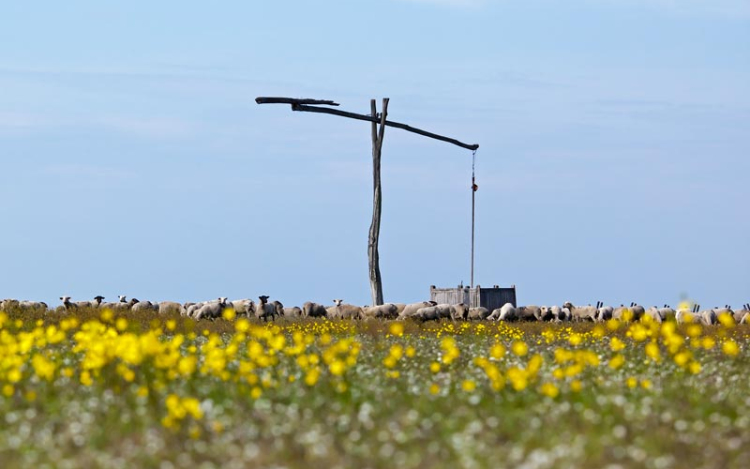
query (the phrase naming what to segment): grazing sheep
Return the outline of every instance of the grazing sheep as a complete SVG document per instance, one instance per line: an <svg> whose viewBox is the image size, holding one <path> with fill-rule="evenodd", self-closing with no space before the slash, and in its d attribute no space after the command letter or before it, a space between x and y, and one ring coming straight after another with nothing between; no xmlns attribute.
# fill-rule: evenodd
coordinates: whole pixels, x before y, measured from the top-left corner
<svg viewBox="0 0 750 469"><path fill-rule="evenodd" d="M659 308L659 313L662 318L663 321L671 320L675 320L675 314L676 314L675 310L668 306L669 305L665 305L661 308Z"/></svg>
<svg viewBox="0 0 750 469"><path fill-rule="evenodd" d="M718 324L718 317L716 313L712 308L708 310L704 310L699 313L701 322L705 325L714 325Z"/></svg>
<svg viewBox="0 0 750 469"><path fill-rule="evenodd" d="M147 312L149 311L157 313L159 312L159 305L146 300L144 301L140 301L135 304L131 306L131 311L135 312L142 311Z"/></svg>
<svg viewBox="0 0 750 469"><path fill-rule="evenodd" d="M300 307L294 306L295 307L291 307L283 308L283 313L284 317L291 318L297 318L302 317L302 310Z"/></svg>
<svg viewBox="0 0 750 469"><path fill-rule="evenodd" d="M676 311L675 318L677 324L683 324L698 323L705 324L703 315L701 313L697 313L684 308L680 308Z"/></svg>
<svg viewBox="0 0 750 469"><path fill-rule="evenodd" d="M541 307L533 305L528 306L521 306L516 308L516 314L517 318L521 321L536 321L541 320Z"/></svg>
<svg viewBox="0 0 750 469"><path fill-rule="evenodd" d="M269 317L275 321L275 317L277 314L277 309L275 304L268 304L268 300L269 296L265 295L258 296L260 301L256 306L255 313L257 319L261 320L261 319L267 322Z"/></svg>
<svg viewBox="0 0 750 469"><path fill-rule="evenodd" d="M327 312L325 306L312 302L308 302L303 303L302 314L303 317L327 317Z"/></svg>
<svg viewBox="0 0 750 469"><path fill-rule="evenodd" d="M80 308L97 308L102 305L102 301L105 297L99 295L95 297L93 301L83 301L75 302L76 306Z"/></svg>
<svg viewBox="0 0 750 469"><path fill-rule="evenodd" d="M219 297L218 299L207 303L200 307L194 314L194 318L197 320L205 318L210 319L215 319L221 317L223 313L227 306L226 297Z"/></svg>
<svg viewBox="0 0 750 469"><path fill-rule="evenodd" d="M361 307L349 304L343 304L343 300L339 299L334 299L334 306L328 307L327 310L327 317L334 319L361 319L363 316L363 312Z"/></svg>
<svg viewBox="0 0 750 469"><path fill-rule="evenodd" d="M750 323L750 312L746 312L741 319L739 323L742 324L746 324Z"/></svg>
<svg viewBox="0 0 750 469"><path fill-rule="evenodd" d="M255 311L255 304L253 300L249 299L241 299L239 300L235 300L228 304L235 312L239 316L247 316L254 315Z"/></svg>
<svg viewBox="0 0 750 469"><path fill-rule="evenodd" d="M488 318L488 320L501 321L515 321L517 318L516 307L511 303L506 303L501 307L496 309L492 312Z"/></svg>
<svg viewBox="0 0 750 469"><path fill-rule="evenodd" d="M568 309L570 311L573 321L596 321L597 317L597 308L591 305L585 306L574 306L570 301L563 303L563 307Z"/></svg>
<svg viewBox="0 0 750 469"><path fill-rule="evenodd" d="M183 305L179 303L170 301L163 301L158 304L158 311L159 315L164 315L172 313L178 313L182 316L186 315L185 314L185 309Z"/></svg>
<svg viewBox="0 0 750 469"><path fill-rule="evenodd" d="M21 308L26 309L32 309L47 310L48 308L47 304L43 302L27 300L23 300L19 302L16 300L16 305ZM0 309L2 309L3 305Z"/></svg>
<svg viewBox="0 0 750 469"><path fill-rule="evenodd" d="M654 321L658 323L662 323L664 319L662 317L659 308L655 306L652 306L645 311L643 318L647 317Z"/></svg>
<svg viewBox="0 0 750 469"><path fill-rule="evenodd" d="M424 321L446 319L454 320L458 315L462 315L466 307L462 304L457 305L439 304L438 305L425 307L418 309L416 313L410 316L411 319L424 322ZM457 310L456 306L460 308Z"/></svg>
<svg viewBox="0 0 750 469"><path fill-rule="evenodd" d="M407 305L404 303L395 303L395 304L397 308L397 317L401 315L402 311L403 312Z"/></svg>
<svg viewBox="0 0 750 469"><path fill-rule="evenodd" d="M386 303L386 304L374 306L366 306L362 308L364 318L392 319L398 318L398 306L394 304L390 303Z"/></svg>
<svg viewBox="0 0 750 469"><path fill-rule="evenodd" d="M284 314L284 307L282 303L278 301L274 300L272 304L275 308L276 316L283 316Z"/></svg>
<svg viewBox="0 0 750 469"><path fill-rule="evenodd" d="M750 305L746 304L744 304L742 308L743 309L740 309L734 310L734 316L735 322L739 324L744 316L750 311Z"/></svg>
<svg viewBox="0 0 750 469"><path fill-rule="evenodd" d="M469 308L468 313L467 320L485 320L490 316L491 312L487 308L483 307L476 307L472 308Z"/></svg>
<svg viewBox="0 0 750 469"><path fill-rule="evenodd" d="M438 304L433 301L424 301L422 302L407 304L402 310L399 314L398 319L404 319L413 316L419 309L432 306L436 306Z"/></svg>
<svg viewBox="0 0 750 469"><path fill-rule="evenodd" d="M628 308L622 305L619 307L614 309L612 318L615 319L625 321L638 321L645 313L645 309L641 306L633 302Z"/></svg>
<svg viewBox="0 0 750 469"><path fill-rule="evenodd" d="M607 321L613 318L614 307L610 306L606 306L602 303L597 310L597 320L601 322L602 321Z"/></svg>

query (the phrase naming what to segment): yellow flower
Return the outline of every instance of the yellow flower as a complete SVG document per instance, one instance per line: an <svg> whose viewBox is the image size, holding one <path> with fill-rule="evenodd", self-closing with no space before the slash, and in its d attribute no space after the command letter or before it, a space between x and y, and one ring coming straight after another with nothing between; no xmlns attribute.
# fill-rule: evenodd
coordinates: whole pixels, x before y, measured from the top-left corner
<svg viewBox="0 0 750 469"><path fill-rule="evenodd" d="M499 360L503 358L506 352L506 350L504 346L500 343L496 343L491 347L490 352L490 356L495 359Z"/></svg>
<svg viewBox="0 0 750 469"><path fill-rule="evenodd" d="M688 366L688 370L689 370L691 374L698 374L701 370L702 369L701 364L696 361L692 361Z"/></svg>
<svg viewBox="0 0 750 469"><path fill-rule="evenodd" d="M528 352L528 346L525 342L520 340L517 340L512 343L511 348L512 352L516 355L520 357L521 357L525 356Z"/></svg>
<svg viewBox="0 0 750 469"><path fill-rule="evenodd" d="M617 369L619 368L624 364L625 360L624 356L620 354L617 354L610 359L608 366L613 369Z"/></svg>
<svg viewBox="0 0 750 469"><path fill-rule="evenodd" d="M391 335L397 336L399 337L403 336L404 330L404 326L402 322L399 322L395 321L397 322L392 322L389 327L389 331Z"/></svg>
<svg viewBox="0 0 750 469"><path fill-rule="evenodd" d="M473 392L476 388L476 383L472 380L464 380L461 386L464 392Z"/></svg>
<svg viewBox="0 0 750 469"><path fill-rule="evenodd" d="M572 346L576 346L580 345L584 338L580 335L582 334L574 333L569 336L568 341Z"/></svg>
<svg viewBox="0 0 750 469"><path fill-rule="evenodd" d="M652 388L652 384L650 380L646 379L641 381L641 385L643 389L650 389Z"/></svg>
<svg viewBox="0 0 750 469"><path fill-rule="evenodd" d="M329 370L332 375L337 376L341 376L346 370L346 366L343 361L339 360L336 360L329 365Z"/></svg>
<svg viewBox="0 0 750 469"><path fill-rule="evenodd" d="M648 343L645 347L645 351L647 356L653 360L653 361L658 362L661 360L660 352L658 344L653 341Z"/></svg>
<svg viewBox="0 0 750 469"><path fill-rule="evenodd" d="M626 382L627 386L632 389L633 388L634 388L638 385L638 381L637 378L633 377L629 377Z"/></svg>
<svg viewBox="0 0 750 469"><path fill-rule="evenodd" d="M440 387L436 384L433 383L430 387L429 390L430 394L435 395L439 393L440 389ZM12 391L11 392L12 394Z"/></svg>
<svg viewBox="0 0 750 469"><path fill-rule="evenodd" d="M581 391L583 386L581 381L579 380L575 380L570 383L570 387L571 391L575 392L579 392Z"/></svg>
<svg viewBox="0 0 750 469"><path fill-rule="evenodd" d="M430 366L430 371L433 373L437 373L439 372L441 367L440 363L436 362L433 362Z"/></svg>
<svg viewBox="0 0 750 469"><path fill-rule="evenodd" d="M234 309L232 308L225 308L222 314L223 319L230 321L234 320L236 317L236 313Z"/></svg>
<svg viewBox="0 0 750 469"><path fill-rule="evenodd" d="M549 397L553 398L557 397L559 393L559 389L554 383L550 382L545 382L540 388L540 392L545 395Z"/></svg>
<svg viewBox="0 0 750 469"><path fill-rule="evenodd" d="M734 357L738 355L740 351L738 344L731 339L727 339L722 345L722 350L724 354L729 356Z"/></svg>
<svg viewBox="0 0 750 469"><path fill-rule="evenodd" d="M612 337L610 341L610 349L614 352L618 352L625 348L625 344L623 341L616 337Z"/></svg>

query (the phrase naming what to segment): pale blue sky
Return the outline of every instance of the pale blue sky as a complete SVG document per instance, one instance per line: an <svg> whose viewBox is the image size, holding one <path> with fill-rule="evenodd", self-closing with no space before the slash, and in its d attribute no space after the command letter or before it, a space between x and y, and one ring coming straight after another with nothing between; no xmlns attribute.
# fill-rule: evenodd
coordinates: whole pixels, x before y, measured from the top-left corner
<svg viewBox="0 0 750 469"><path fill-rule="evenodd" d="M707 306L750 302L750 196L750 1L586 0L565 1L387 0L375 2L334 1L202 2L4 2L0 4L0 206L0 297L39 299L55 305L64 293L77 299L124 294L142 299L180 301L268 295L290 305L341 298L358 305L370 302L366 248L371 212L370 125L330 116L291 112L287 105L255 105L256 96L294 96L337 100L345 110L368 113L370 98L390 97L389 118L481 146L477 154L477 284L517 284L520 303L676 303L683 293ZM386 301L413 301L427 298L429 285L450 286L469 281L470 190L471 152L389 127L383 150L384 205L380 259Z"/></svg>

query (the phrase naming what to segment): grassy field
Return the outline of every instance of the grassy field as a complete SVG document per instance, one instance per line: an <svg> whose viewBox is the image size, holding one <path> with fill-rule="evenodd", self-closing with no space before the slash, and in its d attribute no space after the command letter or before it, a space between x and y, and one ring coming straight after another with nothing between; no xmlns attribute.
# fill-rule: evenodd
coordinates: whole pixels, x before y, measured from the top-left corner
<svg viewBox="0 0 750 469"><path fill-rule="evenodd" d="M711 326L644 323L556 324L451 323L290 321L263 324L230 315L215 322L131 314L116 315L93 310L66 316L11 311L0 313L0 467L22 467L292 467L451 467L600 468L604 467L705 468L747 467L750 456L750 362L747 355L750 327L733 325Z"/></svg>

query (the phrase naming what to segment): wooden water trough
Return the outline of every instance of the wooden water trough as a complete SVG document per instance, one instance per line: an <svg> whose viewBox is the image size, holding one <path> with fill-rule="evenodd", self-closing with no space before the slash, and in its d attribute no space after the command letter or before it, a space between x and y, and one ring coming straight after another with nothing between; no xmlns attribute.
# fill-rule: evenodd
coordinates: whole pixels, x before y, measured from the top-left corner
<svg viewBox="0 0 750 469"><path fill-rule="evenodd" d="M506 303L510 303L517 307L515 284L510 287L500 287L496 285L491 288L483 288L478 285L473 288L466 286L459 286L455 288L438 288L434 285L430 287L430 299L440 304L446 303L451 304L463 303L472 307L484 307L491 311L502 306Z"/></svg>

